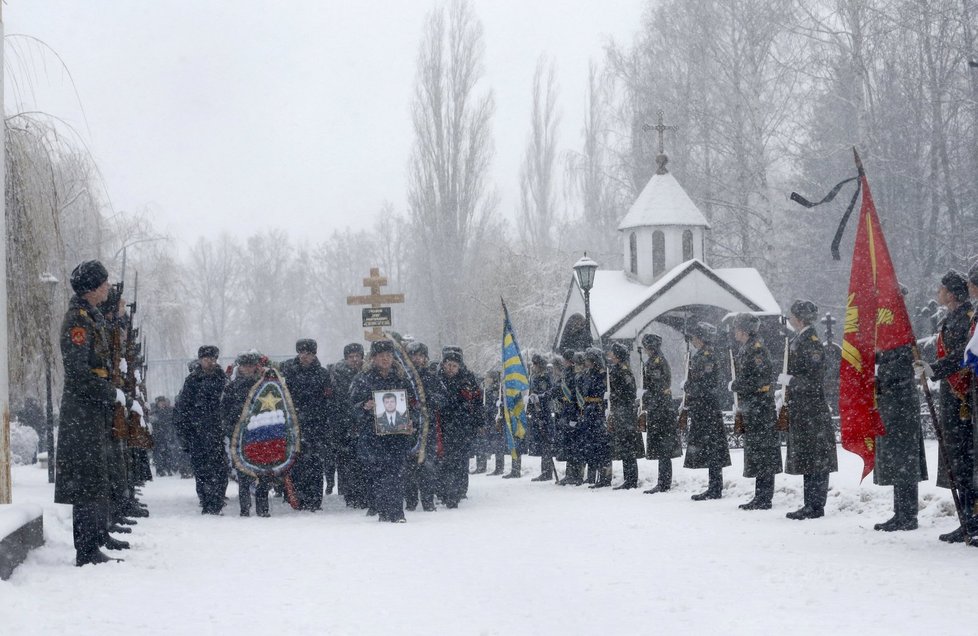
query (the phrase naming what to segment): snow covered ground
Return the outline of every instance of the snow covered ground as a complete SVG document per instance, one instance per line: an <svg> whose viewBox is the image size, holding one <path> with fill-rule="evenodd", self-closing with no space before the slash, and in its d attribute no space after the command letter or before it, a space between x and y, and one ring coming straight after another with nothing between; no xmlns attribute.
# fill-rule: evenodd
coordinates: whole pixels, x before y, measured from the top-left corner
<svg viewBox="0 0 978 636"><path fill-rule="evenodd" d="M685 633L898 634L924 631L943 635L975 633L973 613L978 585L978 549L940 543L936 536L957 526L948 493L932 486L937 449L932 442L927 451L932 478L921 490L920 530L886 535L871 528L891 515L891 489L858 483L859 459L840 450L841 473L833 474L825 518L801 522L786 520L784 514L801 506L801 477L778 476L774 510L747 512L736 509L752 493L752 481L740 477L742 453L734 450L734 466L726 470L723 500L693 503L688 496L705 488L706 472L677 469L673 492L651 496L635 491L590 490L530 482L538 461L526 460L523 480L472 475L469 497L458 509L409 513L406 525L382 524L344 507L339 497L329 495L323 513L299 513L275 499L271 519L238 518L234 484L226 517L203 517L198 513L192 481L169 477L147 484L143 494L153 516L136 525L124 563L74 568L69 507L54 505L45 471L32 466L14 468L14 500L44 504L46 543L0 587L0 634L255 634L272 631L283 634L550 634ZM654 482L655 462L639 462L645 482Z"/></svg>

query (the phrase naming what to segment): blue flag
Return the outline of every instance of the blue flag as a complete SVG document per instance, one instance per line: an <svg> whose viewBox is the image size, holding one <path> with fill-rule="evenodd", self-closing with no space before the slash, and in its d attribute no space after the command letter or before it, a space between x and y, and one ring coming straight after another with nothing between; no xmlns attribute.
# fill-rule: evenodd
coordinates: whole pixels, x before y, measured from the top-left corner
<svg viewBox="0 0 978 636"><path fill-rule="evenodd" d="M524 393L529 390L528 375L505 304L503 301L504 321L502 343L502 384L503 398L502 403L504 415L507 446L514 460L518 455L516 444L525 437L527 426L524 398Z"/></svg>

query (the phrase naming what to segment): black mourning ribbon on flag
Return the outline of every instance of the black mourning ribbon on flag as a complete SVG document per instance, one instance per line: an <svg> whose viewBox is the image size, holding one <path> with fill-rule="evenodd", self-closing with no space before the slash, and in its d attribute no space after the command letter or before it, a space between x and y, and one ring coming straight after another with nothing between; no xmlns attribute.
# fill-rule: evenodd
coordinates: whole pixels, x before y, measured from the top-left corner
<svg viewBox="0 0 978 636"><path fill-rule="evenodd" d="M844 185L853 181L857 181L857 187L847 208L841 220L832 242L831 247L831 252L834 260L841 260L839 250L839 246L845 229L861 190L861 186L860 175L846 179L835 185L829 193L822 199L816 202L812 202L795 192L791 192L790 199L807 208L812 208L832 201L836 196Z"/></svg>

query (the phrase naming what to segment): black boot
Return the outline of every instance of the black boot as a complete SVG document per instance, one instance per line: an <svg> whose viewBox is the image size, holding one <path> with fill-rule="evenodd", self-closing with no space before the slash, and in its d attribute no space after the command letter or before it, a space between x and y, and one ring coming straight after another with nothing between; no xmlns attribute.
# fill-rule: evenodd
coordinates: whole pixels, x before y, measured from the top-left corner
<svg viewBox="0 0 978 636"><path fill-rule="evenodd" d="M918 492L919 488L917 482L912 484L894 485L894 517L883 523L874 525L874 529L887 532L898 531L908 531L917 529L918 525L917 515L919 506L918 501Z"/></svg>
<svg viewBox="0 0 978 636"><path fill-rule="evenodd" d="M718 499L722 498L722 468L716 467L710 467L708 474L708 487L706 491L692 496L691 499L695 501Z"/></svg>
<svg viewBox="0 0 978 636"><path fill-rule="evenodd" d="M581 465L573 461L568 460L565 473L565 477L558 482L562 486L566 485L579 486L584 482L581 478L581 473L582 469Z"/></svg>
<svg viewBox="0 0 978 636"><path fill-rule="evenodd" d="M613 489L620 490L633 489L638 487L638 467L636 459L623 459L623 470L624 482Z"/></svg>
<svg viewBox="0 0 978 636"><path fill-rule="evenodd" d="M125 541L115 539L111 537L107 537L105 540L104 547L110 550L121 550L130 549L130 544Z"/></svg>
<svg viewBox="0 0 978 636"><path fill-rule="evenodd" d="M589 484L595 484L596 480L596 468L589 463L587 466L587 470L585 482Z"/></svg>
<svg viewBox="0 0 978 636"><path fill-rule="evenodd" d="M479 453L476 457L476 469L470 474L479 474L486 473L487 469L487 464L488 456Z"/></svg>
<svg viewBox="0 0 978 636"><path fill-rule="evenodd" d="M546 481L551 481L554 477L554 465L552 457L541 457L541 474L530 481L537 481L535 482Z"/></svg>
<svg viewBox="0 0 978 636"><path fill-rule="evenodd" d="M495 454L494 468L493 472L486 474L490 476L495 476L502 475L504 471L504 454L500 453Z"/></svg>
<svg viewBox="0 0 978 636"><path fill-rule="evenodd" d="M121 525L117 524L114 524L109 527L108 531L112 533L121 533L128 534L132 532L132 529L126 526Z"/></svg>
<svg viewBox="0 0 978 636"><path fill-rule="evenodd" d="M602 467L595 483L588 487L594 489L599 488L610 487L612 482L613 470L610 462Z"/></svg>
<svg viewBox="0 0 978 636"><path fill-rule="evenodd" d="M113 562L122 562L123 560L110 557L99 550L95 550L84 555L76 554L76 566L79 567L89 564L99 564Z"/></svg>
<svg viewBox="0 0 978 636"><path fill-rule="evenodd" d="M512 462L511 472L509 474L503 475L503 479L520 478L521 476L521 456L517 456Z"/></svg>

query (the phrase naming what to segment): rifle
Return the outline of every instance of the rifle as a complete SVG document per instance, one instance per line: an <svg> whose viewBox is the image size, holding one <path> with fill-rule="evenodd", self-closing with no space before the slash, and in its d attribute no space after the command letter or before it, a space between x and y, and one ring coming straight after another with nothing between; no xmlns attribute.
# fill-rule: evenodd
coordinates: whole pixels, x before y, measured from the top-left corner
<svg viewBox="0 0 978 636"><path fill-rule="evenodd" d="M739 435L745 433L745 427L742 414L739 408L739 402L737 392L733 391L734 401L734 433ZM732 380L736 380L736 371L732 349L730 349L729 353L731 373Z"/></svg>
<svg viewBox="0 0 978 636"><path fill-rule="evenodd" d="M682 401L680 407L677 424L680 431L686 431L688 424L687 390L685 387ZM687 339L686 348L687 348L685 360L685 378L684 387L688 386L688 383L690 378L691 356L689 349L689 343Z"/></svg>
<svg viewBox="0 0 978 636"><path fill-rule="evenodd" d="M788 384L782 384L782 404L779 412L776 426L776 430L783 432L789 431L789 411L787 403L788 388ZM787 329L786 319L783 315L781 318L785 336L785 342L782 375L787 375L788 371L789 340Z"/></svg>
<svg viewBox="0 0 978 636"><path fill-rule="evenodd" d="M126 372L124 387L124 391L134 404L139 404L139 409L130 409L128 420L128 433L130 445L135 448L147 450L153 448L153 442L152 437L146 425L142 420L141 411L145 412L145 407L140 398L136 373L141 364L137 342L139 330L133 326L137 309L138 281L138 271L135 275L133 301L128 305L129 313L126 325L126 346L125 350Z"/></svg>
<svg viewBox="0 0 978 636"><path fill-rule="evenodd" d="M122 348L122 333L118 305L114 310L114 314L110 324L110 339L111 365L112 369L110 381L118 389L124 389L124 381L121 370L123 357ZM114 407L112 425L112 438L122 441L129 441L129 435L126 408L123 404L115 403ZM120 282L117 286L120 303L124 283Z"/></svg>

